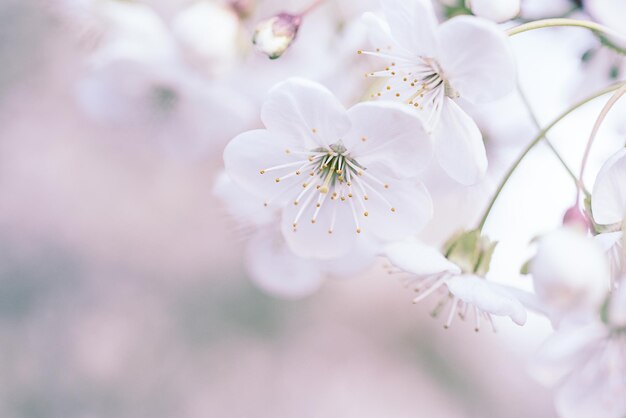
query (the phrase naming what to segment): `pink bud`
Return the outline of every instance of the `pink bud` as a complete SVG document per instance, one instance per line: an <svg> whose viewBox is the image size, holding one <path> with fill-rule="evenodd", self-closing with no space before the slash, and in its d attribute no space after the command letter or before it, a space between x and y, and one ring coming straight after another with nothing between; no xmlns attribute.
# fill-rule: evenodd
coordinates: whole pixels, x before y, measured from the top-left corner
<svg viewBox="0 0 626 418"><path fill-rule="evenodd" d="M241 17L245 17L249 16L254 8L255 4L255 0L230 0L230 4L234 11Z"/></svg>
<svg viewBox="0 0 626 418"><path fill-rule="evenodd" d="M588 232L591 228L591 224L589 219L587 215L581 211L577 204L567 209L563 217L563 225L570 226L582 229L584 232Z"/></svg>
<svg viewBox="0 0 626 418"><path fill-rule="evenodd" d="M286 13L281 13L269 19L263 21L258 24L255 30L253 41L258 50L268 55L270 59L275 59L280 57L291 44L295 38L302 20L301 15L294 15Z"/></svg>

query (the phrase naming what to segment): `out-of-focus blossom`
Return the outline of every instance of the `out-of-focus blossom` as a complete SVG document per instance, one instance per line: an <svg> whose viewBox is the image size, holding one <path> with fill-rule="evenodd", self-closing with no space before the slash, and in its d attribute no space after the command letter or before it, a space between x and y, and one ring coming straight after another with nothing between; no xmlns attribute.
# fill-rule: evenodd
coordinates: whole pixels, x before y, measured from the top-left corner
<svg viewBox="0 0 626 418"><path fill-rule="evenodd" d="M626 53L626 43L623 38L626 38L626 26L624 22L626 21L626 2L622 1L608 0L583 0L585 11L591 15L594 19L621 34L625 35L620 39L613 37L608 38L609 46L622 50L622 53Z"/></svg>
<svg viewBox="0 0 626 418"><path fill-rule="evenodd" d="M626 337L625 319L626 287L622 287L614 292L608 302L608 314L603 315L601 322L596 314L596 318L582 325L575 322L566 322L550 337L539 351L531 366L531 372L541 382L556 389L555 405L562 418L583 418L591 416L599 416L609 418L623 418L626 414Z"/></svg>
<svg viewBox="0 0 626 418"><path fill-rule="evenodd" d="M419 293L413 302L418 302L440 290L445 290L444 294L432 314L437 315L451 304L444 327L448 328L457 313L463 320L468 316L469 310L473 310L476 332L480 327L481 318L487 319L493 327L492 316L509 316L517 325L523 325L526 321L526 311L520 302L503 286L487 281L484 277L489 268L491 256L495 248L495 243L491 243L480 237L479 231L470 231L459 236L447 247L446 256L415 239L411 239L387 245L384 252L392 264L401 271L412 275L408 282Z"/></svg>
<svg viewBox="0 0 626 418"><path fill-rule="evenodd" d="M126 3L112 7L117 13L111 13L105 8L107 18L118 23L111 26L95 51L90 55L84 77L78 82L77 91L79 102L88 115L105 124L121 127L138 127L146 130L151 139L173 152L188 155L194 155L222 145L226 140L252 121L252 104L238 92L224 83L204 77L186 64L174 38L165 24L153 10L142 4ZM227 63L214 61L216 72ZM188 28L184 38L189 41L194 32ZM116 8L128 7L123 11Z"/></svg>
<svg viewBox="0 0 626 418"><path fill-rule="evenodd" d="M552 0L548 1L544 0L523 0L521 6L521 16L525 19L529 19L531 20L557 17L564 16L572 11L573 7L572 0Z"/></svg>
<svg viewBox="0 0 626 418"><path fill-rule="evenodd" d="M594 323L583 327L575 327L558 330L541 348L533 365L532 371L534 376L545 385L556 388L555 405L560 416L564 418L586 418L592 416L600 416L604 418L622 418L626 413L626 379L626 334L622 331L614 331L600 324Z"/></svg>
<svg viewBox="0 0 626 418"><path fill-rule="evenodd" d="M418 118L393 103L359 104L346 111L333 95L322 86L302 79L291 79L273 88L260 113L266 129L246 132L231 140L224 153L225 168L232 179L251 194L261 197L267 207L282 207L282 232L289 246L299 256L327 259L346 255L363 236L384 240L401 239L419 231L432 216L432 204L427 190L414 178L429 162L431 155L431 143Z"/></svg>
<svg viewBox="0 0 626 418"><path fill-rule="evenodd" d="M600 233L596 238L607 252L611 261L612 276L616 278L624 273L622 270L626 264L624 251L626 247L623 242L624 238L623 230L626 219L626 148L620 150L605 162L596 179L593 190L591 204L593 219Z"/></svg>
<svg viewBox="0 0 626 418"><path fill-rule="evenodd" d="M598 311L604 300L610 286L609 279L609 266L605 255L599 245L579 230L569 227L562 227L539 238L537 253L530 263L529 271L532 275L535 292L540 303L544 305L553 318L558 321L559 316L569 313L578 312Z"/></svg>
<svg viewBox="0 0 626 418"><path fill-rule="evenodd" d="M253 232L247 243L245 257L246 269L253 283L266 292L282 298L293 299L301 298L314 293L328 276L339 277L348 277L371 265L376 255L376 248L373 243L363 242L345 256L334 260L315 260L297 256L290 250L280 230L280 217L278 211L266 210L258 210L262 201L254 202L249 195L230 179L226 173L222 173L217 179L213 192L227 205L230 214L234 216L240 225L250 228Z"/></svg>
<svg viewBox="0 0 626 418"><path fill-rule="evenodd" d="M481 133L475 122L458 104L459 98L472 103L483 103L502 98L514 89L515 83L515 65L506 35L492 22L470 16L458 16L438 26L431 2L427 0L384 0L383 7L387 22L368 12L365 17L372 27L372 42L377 50L373 52L359 51L388 60L387 68L368 74L373 77L382 77L379 91L372 93L371 98L400 101L420 114L427 128L434 135L436 156L440 164L451 177L462 184L474 184L482 178L487 168L487 159Z"/></svg>
<svg viewBox="0 0 626 418"><path fill-rule="evenodd" d="M520 12L521 0L466 0L466 6L469 7L473 14L480 17L493 21L497 23L508 21L516 17Z"/></svg>
<svg viewBox="0 0 626 418"><path fill-rule="evenodd" d="M223 74L234 66L240 60L246 44L245 35L238 16L233 9L214 1L206 1L195 2L175 15L171 25L173 35L182 47L183 52L189 60L209 76L215 76Z"/></svg>
<svg viewBox="0 0 626 418"><path fill-rule="evenodd" d="M284 53L294 40L298 32L302 18L301 16L285 13L281 13L276 16L272 17L261 22L256 26L253 38L253 42L257 49L267 55L271 59L277 59Z"/></svg>

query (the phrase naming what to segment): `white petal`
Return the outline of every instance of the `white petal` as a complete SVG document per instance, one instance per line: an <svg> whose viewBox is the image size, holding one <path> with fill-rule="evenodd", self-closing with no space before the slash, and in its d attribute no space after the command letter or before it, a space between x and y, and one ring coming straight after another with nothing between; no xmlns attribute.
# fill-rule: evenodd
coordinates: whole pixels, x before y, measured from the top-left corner
<svg viewBox="0 0 626 418"><path fill-rule="evenodd" d="M546 386L551 386L557 383L586 361L588 357L588 352L598 341L606 336L606 331L603 327L593 324L580 327L569 327L558 330L541 346L530 365L530 371L533 377Z"/></svg>
<svg viewBox="0 0 626 418"><path fill-rule="evenodd" d="M326 146L336 142L350 129L350 123L346 111L341 103L328 89L317 83L303 79L292 78L284 82L278 84L272 88L261 110L261 119L269 131L283 135L295 146L309 150L322 146Z"/></svg>
<svg viewBox="0 0 626 418"><path fill-rule="evenodd" d="M297 205L289 204L283 209L281 226L282 232L289 247L297 256L320 259L331 259L343 256L350 252L354 247L358 236L357 230L348 201L332 200L328 196L313 224L312 221L316 207L316 197L305 207L298 220L295 232L293 225L298 214L305 202L301 202ZM332 233L328 232L332 224ZM316 190L310 193L319 194ZM333 212L335 217L333 222Z"/></svg>
<svg viewBox="0 0 626 418"><path fill-rule="evenodd" d="M439 163L449 176L461 184L468 185L474 184L482 179L487 169L487 158L481 132L473 119L462 110L453 100L446 98L443 105L440 120L434 133L435 151Z"/></svg>
<svg viewBox="0 0 626 418"><path fill-rule="evenodd" d="M257 201L245 190L232 181L226 172L221 172L216 179L213 190L214 195L224 202L230 213L240 222L247 222L256 225L264 225L269 223L276 219L276 212L263 207L263 200L257 198Z"/></svg>
<svg viewBox="0 0 626 418"><path fill-rule="evenodd" d="M417 56L417 54L400 45L393 37L388 22L376 15L370 12L365 12L362 17L362 20L367 29L369 42L373 48L381 50L385 54L390 56L397 57L399 61L405 60L408 61L414 60Z"/></svg>
<svg viewBox="0 0 626 418"><path fill-rule="evenodd" d="M368 233L372 233L378 238L384 241L399 240L418 233L433 217L433 205L430 195L424 185L414 180L389 181L389 189L376 185L372 185L385 200L375 193L368 193L369 199L364 204L368 212L368 216L363 218L363 228Z"/></svg>
<svg viewBox="0 0 626 418"><path fill-rule="evenodd" d="M515 89L516 82L516 65L505 33L494 23L479 18L468 16L460 16L446 22L440 26L438 34L441 46L440 63L444 71L449 77L452 88L456 90L462 98L474 103L479 103L492 101L503 97Z"/></svg>
<svg viewBox="0 0 626 418"><path fill-rule="evenodd" d="M298 191L295 186L303 181L298 175L279 182L275 182L276 178L286 174L291 171L295 171L298 167L293 167L282 170L267 172L261 175L261 170L280 165L296 162L301 157L285 153L286 146L280 138L265 130L253 130L241 134L234 138L226 147L224 153L224 162L226 171L232 180L249 193L265 200L272 199L272 203L282 204L292 200ZM284 193L291 188L295 189L294 193Z"/></svg>
<svg viewBox="0 0 626 418"><path fill-rule="evenodd" d="M304 259L295 255L290 251L278 229L273 227L261 228L250 240L246 250L246 267L251 278L258 287L271 294L282 298L293 299L301 298L315 292L321 285L323 278L319 263L312 260Z"/></svg>
<svg viewBox="0 0 626 418"><path fill-rule="evenodd" d="M593 238L600 246L605 252L609 252L615 245L620 243L622 239L623 235L623 231L618 231L616 232L612 232L599 234L593 237Z"/></svg>
<svg viewBox="0 0 626 418"><path fill-rule="evenodd" d="M446 283L449 290L452 294L467 303L475 306L482 311L495 315L502 316L509 316L517 325L524 325L527 319L527 315L526 311L519 301L516 299L502 287L494 283L491 283L484 279L471 275L463 275L450 278Z"/></svg>
<svg viewBox="0 0 626 418"><path fill-rule="evenodd" d="M516 17L520 12L520 6L521 0L466 0L466 4L470 5L471 10L474 15L490 20L497 23L508 21Z"/></svg>
<svg viewBox="0 0 626 418"><path fill-rule="evenodd" d="M436 54L437 44L435 32L437 26L437 22L432 5L431 0L382 0L383 10L390 27L393 37L401 46L417 55L426 56L433 56Z"/></svg>
<svg viewBox="0 0 626 418"><path fill-rule="evenodd" d="M592 211L595 222L605 225L616 223L621 223L626 213L626 148L623 148L606 161L599 173L596 179L592 195Z"/></svg>
<svg viewBox="0 0 626 418"><path fill-rule="evenodd" d="M586 310L595 311L599 308L609 290L610 282L609 265L606 256L599 245L590 238L575 229L563 227L542 236L539 241L536 255L530 264L530 273L532 274L535 292L542 301L558 312L569 312L577 310Z"/></svg>
<svg viewBox="0 0 626 418"><path fill-rule="evenodd" d="M361 103L351 108L348 113L353 126L344 139L344 144L351 154L362 166L373 170L379 167L394 177L403 178L415 176L430 163L432 155L431 139L426 133L419 118L414 113L397 103L382 102L378 103Z"/></svg>
<svg viewBox="0 0 626 418"><path fill-rule="evenodd" d="M351 277L361 272L373 264L379 252L379 246L369 240L365 236L358 239L355 248L343 257L337 259L320 261L322 270L333 277L346 278Z"/></svg>
<svg viewBox="0 0 626 418"><path fill-rule="evenodd" d="M460 270L458 266L451 262L446 258L437 250L421 242L415 238L409 238L405 240L392 243L385 246L383 253L390 261L393 265L409 273L415 274L419 276L426 276L435 275L444 272L449 272L455 274L460 274Z"/></svg>

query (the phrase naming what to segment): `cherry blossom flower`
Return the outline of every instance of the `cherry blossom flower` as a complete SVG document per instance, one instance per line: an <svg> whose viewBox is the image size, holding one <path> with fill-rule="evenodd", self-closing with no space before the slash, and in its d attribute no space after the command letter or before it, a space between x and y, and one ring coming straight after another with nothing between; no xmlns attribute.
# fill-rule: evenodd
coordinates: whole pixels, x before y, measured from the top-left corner
<svg viewBox="0 0 626 418"><path fill-rule="evenodd" d="M571 227L563 227L546 234L539 238L536 256L529 262L529 271L532 275L535 293L540 304L544 306L544 310L554 321L558 321L561 316L575 312L597 311L604 301L610 286L609 279L610 275L608 261L600 246L579 229Z"/></svg>
<svg viewBox="0 0 626 418"><path fill-rule="evenodd" d="M626 148L620 150L605 162L596 179L593 190L591 202L591 206L594 222L601 233L595 237L606 250L610 258L613 277L620 277L623 273L625 253L624 236L623 232L626 221Z"/></svg>
<svg viewBox="0 0 626 418"><path fill-rule="evenodd" d="M366 75L381 78L380 90L370 94L373 99L392 100L401 102L417 111L421 116L428 130L434 135L435 153L440 164L451 177L462 184L473 184L481 179L487 169L487 160L481 133L475 122L460 106L461 100L471 103L483 103L502 98L515 88L515 65L506 35L492 22L472 16L458 16L438 26L431 2L427 0L384 0L382 3L387 22L368 12L364 17L372 28L372 42L377 50L358 52L386 59L388 64L384 70L372 72Z"/></svg>
<svg viewBox="0 0 626 418"><path fill-rule="evenodd" d="M464 234L449 247L446 256L413 238L390 244L386 247L384 253L394 267L398 269L392 271L409 273L411 277L407 281L419 294L414 300L416 304L439 290L443 295L432 313L434 317L450 305L444 327L448 329L457 313L463 320L473 311L476 332L480 329L481 318L487 320L496 331L491 315L510 317L518 326L526 323L526 311L519 301L505 287L489 281L484 278L489 266L491 254L495 246L478 239L478 231L473 231Z"/></svg>
<svg viewBox="0 0 626 418"><path fill-rule="evenodd" d="M582 324L577 321L565 321L540 349L531 366L531 371L535 378L547 386L554 387L556 391L555 404L559 415L565 418L582 418L592 416L600 416L608 418L622 418L626 413L626 371L626 287L622 287L613 293L600 321L596 311L596 319Z"/></svg>
<svg viewBox="0 0 626 418"><path fill-rule="evenodd" d="M245 260L246 271L254 284L267 293L285 299L297 299L305 297L317 291L327 277L349 277L363 270L372 264L378 250L373 243L364 241L347 255L333 260L315 260L297 256L290 250L280 230L280 215L278 210L258 210L258 206L251 204L250 196L233 182L226 173L221 173L217 178L214 188L214 193L227 207L229 212L242 228L253 231L246 243Z"/></svg>
<svg viewBox="0 0 626 418"><path fill-rule="evenodd" d="M427 189L414 178L431 159L431 143L418 118L397 104L389 103L361 103L346 111L334 96L321 85L302 79L291 79L273 87L260 113L266 129L245 132L232 140L224 151L225 170L233 180L248 192L263 199L266 207L282 207L282 232L291 250L299 256L326 259L335 258L349 253L363 236L379 240L401 239L419 231L432 216L432 204Z"/></svg>
<svg viewBox="0 0 626 418"><path fill-rule="evenodd" d="M497 23L508 21L516 17L520 12L521 0L466 0L466 6L469 7L474 15L487 19Z"/></svg>

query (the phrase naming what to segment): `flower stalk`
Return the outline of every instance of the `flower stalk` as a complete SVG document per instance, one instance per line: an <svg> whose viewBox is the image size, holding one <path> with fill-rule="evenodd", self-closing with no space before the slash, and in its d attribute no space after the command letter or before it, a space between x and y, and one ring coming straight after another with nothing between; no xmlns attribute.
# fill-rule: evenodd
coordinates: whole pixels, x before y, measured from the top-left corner
<svg viewBox="0 0 626 418"><path fill-rule="evenodd" d="M553 18L551 19L545 19L534 21L517 26L506 31L509 36L513 36L525 32L537 29L552 27L579 27L588 29L594 32L604 34L610 37L625 41L623 35L603 25L594 22L583 20L564 18Z"/></svg>
<svg viewBox="0 0 626 418"><path fill-rule="evenodd" d="M626 82L621 82L612 85L579 101L562 113L538 133L536 137L532 140L515 161L506 173L495 192L484 213L479 223L478 229L482 230L491 212L496 201L509 179L519 166L522 161L533 148L544 138L547 133L566 117L574 111L597 98L620 89L626 86ZM579 185L580 189L584 190L583 186ZM588 197L588 191L584 193Z"/></svg>

